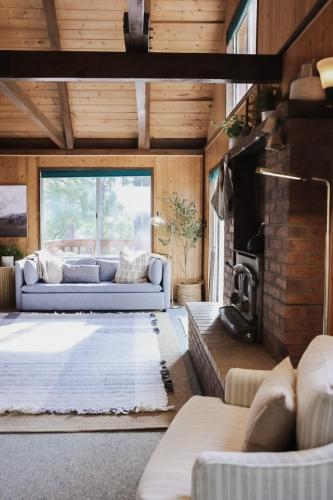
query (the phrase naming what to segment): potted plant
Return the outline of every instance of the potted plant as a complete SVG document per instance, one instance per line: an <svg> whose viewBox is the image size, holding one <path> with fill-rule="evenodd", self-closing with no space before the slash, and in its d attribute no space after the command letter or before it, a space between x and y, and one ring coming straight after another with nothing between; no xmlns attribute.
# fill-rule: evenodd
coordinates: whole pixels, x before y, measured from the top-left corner
<svg viewBox="0 0 333 500"><path fill-rule="evenodd" d="M162 233L158 240L165 246L171 244L171 250L175 241L178 245L179 253L179 262L183 275L183 281L177 284L177 295L179 304L183 306L186 302L193 301L201 301L201 289L202 283L189 281L189 266L191 254L202 234L202 221L198 218L195 204L187 199L174 192L168 201L171 213L171 217L166 221L165 225L159 228Z"/></svg>
<svg viewBox="0 0 333 500"><path fill-rule="evenodd" d="M240 117L235 114L225 119L220 123L212 122L212 125L216 128L221 129L229 138L229 148L231 149L236 145L238 137L240 136L243 131L245 123L244 121L244 117Z"/></svg>
<svg viewBox="0 0 333 500"><path fill-rule="evenodd" d="M250 109L253 115L253 120L256 124L261 121L265 121L274 111L277 106L283 99L281 89L279 86L269 85L258 85L256 94L254 96L252 103L250 103Z"/></svg>
<svg viewBox="0 0 333 500"><path fill-rule="evenodd" d="M1 265L4 267L10 267L14 265L14 261L18 260L22 258L23 258L23 254L14 244L10 244L6 245L2 244L1 246L0 244L0 249Z"/></svg>

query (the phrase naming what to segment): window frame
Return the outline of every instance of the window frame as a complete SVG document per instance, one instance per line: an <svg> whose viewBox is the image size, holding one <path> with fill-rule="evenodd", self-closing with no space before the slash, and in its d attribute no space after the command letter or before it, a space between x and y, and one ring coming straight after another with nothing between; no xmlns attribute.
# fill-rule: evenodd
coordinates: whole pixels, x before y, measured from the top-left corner
<svg viewBox="0 0 333 500"><path fill-rule="evenodd" d="M249 43L250 47L246 54L256 54L258 47L258 6L259 0L240 0L240 1L227 30L226 41L226 49L227 53L238 54L235 47L237 39L237 35L241 27L246 15L250 21L248 28L248 35L247 40ZM243 84L230 83L232 84L226 84L225 101L226 116L232 115L235 109L237 109L253 86L253 83ZM246 85L245 90L239 98L237 98L237 85ZM248 36L251 30L255 25L255 35L253 38ZM229 94L228 90L232 89L231 103L228 102ZM230 44L233 43L233 47L230 51Z"/></svg>
<svg viewBox="0 0 333 500"><path fill-rule="evenodd" d="M38 169L39 185L39 198L38 202L39 210L38 218L39 228L38 232L39 248L42 248L43 238L43 197L42 181L43 177L43 173L65 172L64 177L70 177L70 173L76 172L78 177L89 177L89 174L93 173L96 175L90 175L90 177L103 177L112 176L112 173L119 177L127 176L131 177L140 176L150 176L150 217L152 217L154 209L154 167L88 167L70 167L70 168L58 166L56 167L41 167ZM150 227L150 251L154 252L154 236L153 227ZM98 247L97 239L100 239L97 234L98 228L98 222L96 219L96 248L95 255L102 256L97 253ZM96 216L97 214L97 205L98 201L96 195ZM121 171L123 175L119 175ZM48 177L46 174L44 177Z"/></svg>

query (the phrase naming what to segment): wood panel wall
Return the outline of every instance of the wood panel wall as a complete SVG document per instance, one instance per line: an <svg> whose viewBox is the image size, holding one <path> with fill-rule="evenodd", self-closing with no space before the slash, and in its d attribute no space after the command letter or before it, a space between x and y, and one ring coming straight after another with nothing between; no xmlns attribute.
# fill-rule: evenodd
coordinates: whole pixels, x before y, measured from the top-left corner
<svg viewBox="0 0 333 500"><path fill-rule="evenodd" d="M275 54L289 38L300 22L315 4L317 0L282 0L278 1L266 0L258 0L258 53ZM307 62L316 61L324 57L329 57L333 55L333 39L332 34L333 12L333 1L330 1L309 27L290 47L284 55L283 64L283 77L282 86L284 91L288 90L290 82L298 75L302 64ZM206 194L204 206L204 216L208 222L210 209L208 177L209 172L220 160L228 150L228 141L225 135L220 133L206 149L205 156L204 193ZM220 86L220 89L216 88L212 116L212 120L222 120L225 116L225 104L224 86ZM208 288L210 241L209 222L205 231L204 246L204 280L206 293ZM226 30L237 5L239 0L230 0L226 17ZM208 138L212 138L214 130L210 127ZM333 331L333 309L331 315L331 328ZM332 291L333 289L333 275L332 277Z"/></svg>
<svg viewBox="0 0 333 500"><path fill-rule="evenodd" d="M27 184L28 210L28 238L0 238L0 243L14 242L26 254L30 253L39 248L39 168L94 168L139 168L153 168L153 213L160 211L166 218L168 214L168 197L176 192L195 202L198 209L198 216L202 217L202 198L203 160L201 155L187 156L125 156L99 157L0 157L0 184ZM191 257L191 263L190 278L197 281L202 279L202 246L200 242ZM158 235L154 233L153 248L154 252L167 253L171 251L163 246L158 240ZM181 281L182 277L179 264L176 259L174 267L174 283ZM176 248L174 253L180 255Z"/></svg>

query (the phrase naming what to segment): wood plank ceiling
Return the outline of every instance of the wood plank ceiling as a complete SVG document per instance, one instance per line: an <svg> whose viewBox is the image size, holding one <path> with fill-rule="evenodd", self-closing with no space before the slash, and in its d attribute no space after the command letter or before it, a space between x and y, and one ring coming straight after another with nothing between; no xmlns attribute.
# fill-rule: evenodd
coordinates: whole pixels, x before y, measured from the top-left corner
<svg viewBox="0 0 333 500"><path fill-rule="evenodd" d="M105 145L125 144L136 148L138 136L138 113L134 83L110 83L106 84L78 83L68 83L67 88L70 114L76 146L93 139L98 146L103 140ZM227 0L151 0L150 5L150 52L220 52L224 31L224 23ZM213 99L214 84L168 83L155 83L150 85L150 138L152 147L183 146L204 143L207 135ZM54 0L55 10L61 50L125 51L123 28L123 15L128 9L128 0ZM51 50L55 47L43 0L0 0L0 26L1 32L0 49L19 50ZM59 87L54 83L21 82L19 85L52 125L65 136L64 123L64 111L67 101L59 102ZM0 93L0 138L42 138L48 135L2 93ZM70 137L67 143L70 148Z"/></svg>

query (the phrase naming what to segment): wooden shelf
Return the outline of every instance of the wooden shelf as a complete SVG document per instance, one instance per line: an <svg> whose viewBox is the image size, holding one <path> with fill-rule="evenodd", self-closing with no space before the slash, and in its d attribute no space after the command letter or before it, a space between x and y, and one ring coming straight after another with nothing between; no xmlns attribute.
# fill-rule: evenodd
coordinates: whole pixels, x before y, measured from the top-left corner
<svg viewBox="0 0 333 500"><path fill-rule="evenodd" d="M276 109L272 116L281 121L285 121L291 118L322 119L333 119L333 108L327 106L327 101L315 101L289 100L280 104ZM262 130L266 121L261 123L256 127L250 130L250 132L247 136L241 137L236 146L229 151L229 160L237 157L257 155L265 150L268 133Z"/></svg>

